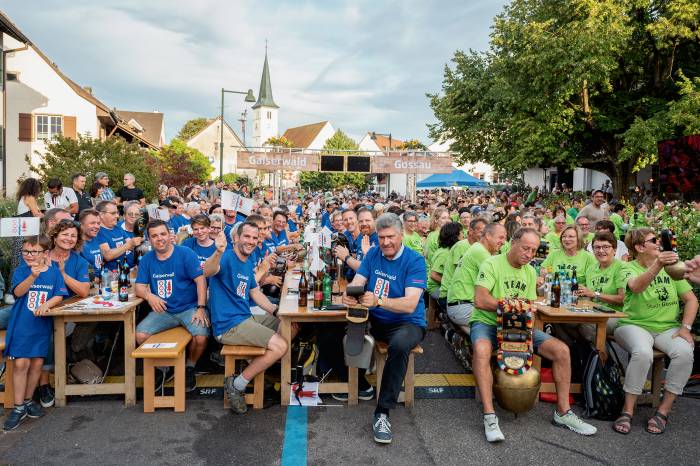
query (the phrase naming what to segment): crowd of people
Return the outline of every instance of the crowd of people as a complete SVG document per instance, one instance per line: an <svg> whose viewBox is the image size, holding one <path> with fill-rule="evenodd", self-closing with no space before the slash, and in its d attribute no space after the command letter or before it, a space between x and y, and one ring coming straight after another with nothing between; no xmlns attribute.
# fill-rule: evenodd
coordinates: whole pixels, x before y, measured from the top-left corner
<svg viewBox="0 0 700 466"><path fill-rule="evenodd" d="M425 191L414 203L397 195L385 196L346 189L334 192L306 193L293 188L283 191L276 202L269 191L214 182L182 188L161 186L154 201L169 212L169 220L150 219L142 236L134 232L147 202L133 175L125 174L121 190L111 191L107 174L98 172L89 194L85 190L87 176L76 173L69 189L58 180L49 180L44 197L40 181L26 178L18 191L18 215L42 217L42 234L19 242L9 290L15 302L0 312L0 326L7 328L7 354L14 359L15 407L5 420L5 430L16 428L25 417L41 417L43 409L33 400L37 386L39 404L45 408L54 403L48 375L51 368L51 319L43 316L66 297L88 296L93 278L104 268L113 269L125 261L135 272L134 293L147 303L147 314L138 322L136 339L139 344L158 332L181 325L194 336L187 349L186 389L196 388L195 366L213 340L221 344L267 347L265 355L253 358L240 374L224 379L232 411L242 414L247 410L244 394L250 380L282 358L290 346L278 333L278 300L264 289L266 285L282 286L282 278L270 272L277 259L303 249L303 231L309 219L316 219L333 232L346 237L348 246L336 245L332 253L343 264L347 283L366 289L361 297L343 296L343 304L369 307L372 335L388 344L388 354L372 424L375 442L391 443L390 410L395 407L406 370L409 351L425 337L427 295L436 300L456 326L468 334L473 346L473 369L483 410L483 425L488 442L505 440L493 403L492 351L496 348L496 307L503 298L540 299L549 272L575 274L580 285L576 294L624 312L628 316L610 323L609 330L631 357L625 373L623 410L612 426L621 435L631 431L635 405L651 365L654 347L670 357L663 401L645 427L652 435L665 432L671 407L691 375L694 347L691 332L699 304L687 280L670 278L664 267L679 261L676 252L661 250L658 233L647 226L660 207L640 203L633 218L625 216L625 206L612 200L612 193L601 189L546 209L539 193ZM574 413L570 406L571 360L567 338L592 339L592 332L583 326L549 333L534 331L535 353L551 361L557 397L551 422L582 435L594 435L597 429ZM340 380L348 380L342 349L343 327L335 327L318 335L319 365L335 370ZM220 207L222 189L252 197L255 209L248 215ZM700 256L686 261L687 278L700 284ZM376 392L360 370L359 398L372 401ZM156 380L158 390L173 374L163 369ZM251 314L251 306L260 306L266 315Z"/></svg>

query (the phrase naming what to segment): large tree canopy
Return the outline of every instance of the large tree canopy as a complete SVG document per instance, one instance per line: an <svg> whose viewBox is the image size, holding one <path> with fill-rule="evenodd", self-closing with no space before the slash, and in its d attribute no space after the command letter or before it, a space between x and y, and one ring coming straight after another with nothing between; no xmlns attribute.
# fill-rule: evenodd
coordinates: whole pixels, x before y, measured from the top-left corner
<svg viewBox="0 0 700 466"><path fill-rule="evenodd" d="M657 141L700 132L700 2L693 0L514 0L494 21L489 50L485 53L456 51L452 66L445 69L442 93L429 96L438 123L429 126L431 137L438 139L455 139L451 149L459 153L463 162L485 161L501 170L520 171L533 166L588 167L604 172L612 178L617 193L634 183L634 171L656 161Z"/></svg>

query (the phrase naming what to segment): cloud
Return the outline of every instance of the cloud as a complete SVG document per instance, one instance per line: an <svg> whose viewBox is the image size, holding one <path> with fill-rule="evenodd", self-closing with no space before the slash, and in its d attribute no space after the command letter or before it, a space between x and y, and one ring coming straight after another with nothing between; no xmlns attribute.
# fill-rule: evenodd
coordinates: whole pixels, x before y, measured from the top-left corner
<svg viewBox="0 0 700 466"><path fill-rule="evenodd" d="M280 133L289 127L325 120L351 134L363 134L370 129L395 134L397 138L427 138L426 124L434 120L424 93L440 90L443 68L457 49L486 49L491 18L503 8L503 0L473 1L406 0L402 2L338 1L275 2L270 0L225 2L212 0L184 1L150 0L123 0L117 4L96 0L44 1L6 4L5 11L18 26L31 39L76 82L93 87L96 96L112 107L144 111L157 110L165 113L167 137L173 137L187 119L199 116L210 117L219 114L219 89L252 90L257 94L267 38L274 99L280 107ZM226 95L226 118L234 122L245 107L242 96Z"/></svg>

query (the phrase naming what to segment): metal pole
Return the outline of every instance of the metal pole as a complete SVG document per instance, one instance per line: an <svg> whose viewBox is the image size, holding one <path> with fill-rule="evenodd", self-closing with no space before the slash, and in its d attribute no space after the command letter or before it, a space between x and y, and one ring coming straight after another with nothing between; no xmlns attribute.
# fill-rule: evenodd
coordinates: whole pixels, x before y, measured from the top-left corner
<svg viewBox="0 0 700 466"><path fill-rule="evenodd" d="M221 90L221 112L220 119L221 117L220 124L220 142L219 146L220 156L220 173L219 180L223 182L223 155L224 141L223 134L224 112L224 87Z"/></svg>

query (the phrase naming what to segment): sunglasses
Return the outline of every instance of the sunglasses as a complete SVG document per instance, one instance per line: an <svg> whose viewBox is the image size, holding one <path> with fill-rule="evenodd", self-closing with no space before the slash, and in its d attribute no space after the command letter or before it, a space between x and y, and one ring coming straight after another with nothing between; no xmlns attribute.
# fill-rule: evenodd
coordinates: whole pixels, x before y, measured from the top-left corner
<svg viewBox="0 0 700 466"><path fill-rule="evenodd" d="M69 225L79 228L81 227L81 223L80 222L68 219L63 219L58 222L59 225Z"/></svg>
<svg viewBox="0 0 700 466"><path fill-rule="evenodd" d="M644 243L650 242L654 244L657 244L658 238L656 237L654 237L644 241Z"/></svg>

